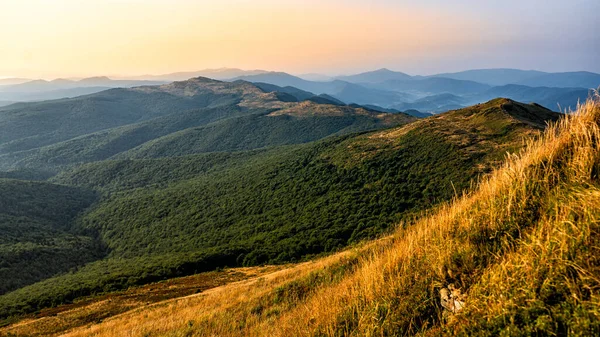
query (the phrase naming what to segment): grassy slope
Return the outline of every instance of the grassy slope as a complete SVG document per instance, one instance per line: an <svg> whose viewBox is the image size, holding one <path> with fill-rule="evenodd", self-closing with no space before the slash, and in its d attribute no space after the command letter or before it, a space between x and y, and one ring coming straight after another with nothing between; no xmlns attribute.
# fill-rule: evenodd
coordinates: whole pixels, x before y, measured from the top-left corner
<svg viewBox="0 0 600 337"><path fill-rule="evenodd" d="M179 301L183 297L187 297L201 294L226 284L230 284L267 275L287 267L280 264L280 266L263 266L225 269L203 273L185 277L171 279L138 287L132 287L125 290L101 295L83 298L71 303L52 308L48 308L22 319L16 324L0 327L0 336L13 336L44 337L57 336L72 329L99 323L110 318L133 310L161 306L167 303Z"/></svg>
<svg viewBox="0 0 600 337"><path fill-rule="evenodd" d="M541 123L531 116L521 116L515 112L531 110L534 116L542 113L555 120L559 116L537 107L504 100L495 100L477 108L453 112L398 128L355 136L339 137L311 144L245 153L199 155L186 157L145 160L108 161L86 165L56 178L56 182L101 188L106 196L93 209L80 219L77 228L98 233L110 250L109 259L88 265L77 272L24 288L4 296L0 308L3 315L71 300L80 296L219 267L289 261L331 250L383 233L389 225L453 196L455 192L468 188L472 178L489 170L506 151L520 148L522 137L539 132Z"/></svg>
<svg viewBox="0 0 600 337"><path fill-rule="evenodd" d="M274 336L455 335L503 336L557 335L592 336L600 332L600 186L600 103L597 99L582 106L575 116L564 119L518 156L510 156L504 165L480 183L477 189L417 221L409 228L401 228L388 240L378 241L363 250L349 251L244 283L222 287L206 294L115 318L101 324L72 331L68 336L121 336ZM439 290L451 284L462 290L465 308L457 313L445 315L440 304Z"/></svg>

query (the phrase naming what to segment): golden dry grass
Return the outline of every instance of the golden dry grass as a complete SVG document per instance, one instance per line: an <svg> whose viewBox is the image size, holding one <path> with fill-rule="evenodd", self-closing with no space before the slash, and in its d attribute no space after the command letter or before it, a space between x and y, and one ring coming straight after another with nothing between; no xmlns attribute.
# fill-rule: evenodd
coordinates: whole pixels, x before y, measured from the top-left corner
<svg viewBox="0 0 600 337"><path fill-rule="evenodd" d="M407 227L400 228L391 238L374 242L364 248L348 251L251 280L216 288L201 295L177 300L152 308L129 313L93 326L73 331L65 336L334 336L443 335L598 335L600 328L600 98L594 97L578 108L577 112L552 126L538 139L532 141L521 154L508 157L505 164L480 183L476 190L445 205ZM465 309L454 315L444 315L439 300L439 290L452 283L466 294Z"/></svg>
<svg viewBox="0 0 600 337"><path fill-rule="evenodd" d="M14 335L21 336L55 336L76 328L99 323L108 318L116 316L134 309L141 310L152 307L157 303L164 304L173 299L200 293L209 289L246 279L255 278L285 268L285 266L270 266L235 268L203 273L185 277L175 278L160 282L132 288L123 291L80 299L70 304L61 305L57 307L44 309L39 313L23 319L12 325L0 328L0 336Z"/></svg>
<svg viewBox="0 0 600 337"><path fill-rule="evenodd" d="M288 106L273 112L267 116L277 116L286 115L301 118L320 116L335 116L339 117L344 116L367 116L379 120L386 125L394 125L411 123L418 120L417 118L403 113L394 114L392 113L383 113L356 107L346 106L342 106L327 104L321 104L309 101L305 101L297 103L288 104Z"/></svg>
<svg viewBox="0 0 600 337"><path fill-rule="evenodd" d="M250 333L249 329L266 322L274 323L277 318L274 309L261 315L255 313L260 310L262 301L275 290L291 281L305 277L315 270L321 270L349 263L356 253L351 251L347 251L315 261L302 263L289 268L251 279L212 289L200 294L160 303L150 308L132 311L107 320L100 324L75 330L63 336L130 336L181 335L190 336L197 333L218 336L236 335ZM283 309L287 304L283 302L279 304Z"/></svg>

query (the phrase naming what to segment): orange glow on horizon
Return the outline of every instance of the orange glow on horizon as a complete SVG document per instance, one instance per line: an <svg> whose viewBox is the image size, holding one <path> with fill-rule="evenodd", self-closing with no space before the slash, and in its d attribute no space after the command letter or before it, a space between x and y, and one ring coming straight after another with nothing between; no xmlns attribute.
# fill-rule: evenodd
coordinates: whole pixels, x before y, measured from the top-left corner
<svg viewBox="0 0 600 337"><path fill-rule="evenodd" d="M415 7L397 7L365 5L341 5L335 1L292 0L284 3L267 0L249 1L178 1L150 0L108 1L40 0L10 1L0 0L0 40L2 44L0 59L0 75L57 77L62 76L127 75L155 74L209 68L232 67L300 72L347 69L357 64L375 66L391 60L415 60L426 54L435 54L486 43L480 33L485 23L465 15L458 18L455 13L435 12Z"/></svg>

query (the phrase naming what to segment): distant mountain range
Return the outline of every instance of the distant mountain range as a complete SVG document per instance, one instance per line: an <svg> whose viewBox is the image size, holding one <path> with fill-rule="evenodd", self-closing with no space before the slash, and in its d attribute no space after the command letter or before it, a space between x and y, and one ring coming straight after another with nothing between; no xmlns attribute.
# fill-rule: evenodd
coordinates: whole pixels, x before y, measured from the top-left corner
<svg viewBox="0 0 600 337"><path fill-rule="evenodd" d="M473 81L467 80L461 80L439 77L432 78L424 78L401 80L388 80L370 85L381 90L399 91L402 92L409 92L418 96L421 95L428 95L444 93L459 95L471 94L481 92L490 88L490 86L488 85Z"/></svg>
<svg viewBox="0 0 600 337"><path fill-rule="evenodd" d="M248 71L230 68L224 68L220 69L208 69L199 71L187 72L181 72L159 75L150 75L136 76L128 78L111 78L104 76L92 77L75 80L59 78L49 81L41 79L10 78L4 79L0 79L0 106L4 106L16 102L39 101L67 98L90 94L113 88L127 88L150 85L158 85L168 83L175 81L182 81L198 77L205 77L220 80L247 75L255 75L267 72L262 70L256 70Z"/></svg>
<svg viewBox="0 0 600 337"><path fill-rule="evenodd" d="M0 86L0 92L9 93L29 92L40 91L51 91L55 90L88 87L125 87L123 88L147 85L153 85L164 84L165 81L130 80L116 80L105 77L91 77L79 80L57 79L51 81L41 80L34 80L11 85Z"/></svg>
<svg viewBox="0 0 600 337"><path fill-rule="evenodd" d="M445 73L429 76L430 77L441 77L459 80L465 80L478 82L494 86L519 83L525 80L548 74L548 73L538 71L530 70L506 69L479 69L475 70L470 70L453 73Z"/></svg>
<svg viewBox="0 0 600 337"><path fill-rule="evenodd" d="M278 72L271 72L261 74L237 77L231 80L242 80L255 83L259 82L273 84L282 87L292 87L311 92L315 94L325 94L330 95L348 104L354 103L359 104L372 104L384 106L388 106L396 102L410 100L415 98L412 94L408 93L380 89L373 87L368 87L361 85L340 80L336 80L327 82L309 81L286 73Z"/></svg>
<svg viewBox="0 0 600 337"><path fill-rule="evenodd" d="M385 109L410 110L414 109L423 112L437 113L483 102L495 97L503 97L528 102L534 102L553 110L575 108L577 102L585 100L589 94L589 89L600 87L600 75L586 72L556 73L549 73L511 69L487 69L435 75L431 76L411 76L407 74L386 69L347 76L340 76L328 81L312 81L281 72L271 72L237 77L229 80L241 80L271 84L283 87L291 87L316 94L326 94L348 104L375 105Z"/></svg>
<svg viewBox="0 0 600 337"><path fill-rule="evenodd" d="M116 88L80 97L43 102L19 103L0 108L0 169L8 170L18 168L41 168L48 170L79 163L105 159L115 156L162 156L162 152L172 154L175 148L181 155L217 151L245 150L275 145L302 143L333 135L387 127L414 120L412 116L400 113L387 113L360 106L350 106L330 96L318 95L292 88L280 88L273 85L255 85L246 81L223 82L206 78L195 78L190 80L161 85L130 88ZM133 150L144 143L143 148ZM34 119L36 123L25 123ZM279 113L271 114L276 109Z"/></svg>
<svg viewBox="0 0 600 337"><path fill-rule="evenodd" d="M402 103L394 105L393 108L400 110L409 110L426 111L441 112L460 108L466 105L468 99L448 93L443 94L438 94L424 97L409 103Z"/></svg>
<svg viewBox="0 0 600 337"><path fill-rule="evenodd" d="M305 74L301 74L297 75L299 77L306 80L313 81L322 81L324 82L333 80L333 77L331 76L315 73L309 73Z"/></svg>
<svg viewBox="0 0 600 337"><path fill-rule="evenodd" d="M205 77L220 80L229 79L242 76L256 75L269 72L264 70L244 70L236 68L221 68L217 69L207 69L196 71L184 72L180 72L158 75L146 75L131 77L126 79L161 81L170 82L187 80L196 77Z"/></svg>
<svg viewBox="0 0 600 337"><path fill-rule="evenodd" d="M600 85L600 74L582 71L578 72L570 72L550 73L530 70L508 69L486 69L470 70L453 73L445 73L427 76L410 76L401 72L396 72L386 69L382 69L374 71L351 76L342 76L335 78L337 79L355 83L380 83L392 80L415 80L427 78L445 78L457 80L477 82L491 86L498 86L510 84L517 84L535 87L539 86L554 87L571 87L592 88L597 89Z"/></svg>
<svg viewBox="0 0 600 337"><path fill-rule="evenodd" d="M41 101L80 96L94 93L106 90L112 88L127 88L139 86L163 84L167 82L161 81L131 80L114 80L107 77L92 77L79 80L57 79L51 81L41 80L33 80L15 84L5 85L0 85L0 101Z"/></svg>
<svg viewBox="0 0 600 337"><path fill-rule="evenodd" d="M0 108L0 336L36 336L101 332L121 337L119 324L144 334L189 335L215 331L214 335L271 334L280 322L299 334L409 335L412 331L435 335L445 332L445 323L471 324L463 334L514 332L559 336L570 329L570 320L583 327L579 335L594 335L596 274L598 219L598 101L588 102L574 119L544 107L565 108L588 96L595 77L590 73L554 74L493 70L443 76L413 76L385 69L316 82L285 73L218 69L213 76L234 76L225 81L198 76L184 81L106 78L39 80L4 85L2 94L25 97L78 96L37 102L19 102ZM570 87L530 86L520 82L543 83L564 76ZM210 285L171 279L189 275ZM453 288L451 308L441 295ZM220 279L237 284L215 290ZM513 301L506 306L495 304L496 299ZM237 273L253 275L240 283ZM160 328L156 333L137 323ZM493 84L485 78L499 73ZM498 318L490 321L489 306ZM155 324L160 312L165 324ZM253 272L258 265L266 274Z"/></svg>
<svg viewBox="0 0 600 337"><path fill-rule="evenodd" d="M600 85L600 75L595 73L587 72L567 72L563 73L559 73L545 74L524 80L516 84L532 86L564 87L581 87L591 89L597 89Z"/></svg>
<svg viewBox="0 0 600 337"><path fill-rule="evenodd" d="M534 102L555 111L562 110L569 108L574 109L579 101L584 102L591 92L591 89L577 88L540 87L531 87L523 85L506 85L491 88L475 96L475 101L485 101L495 97L505 97L521 101ZM473 102L473 98L468 101Z"/></svg>
<svg viewBox="0 0 600 337"><path fill-rule="evenodd" d="M0 79L0 86L3 85L12 85L24 83L30 81L31 81L31 79L21 78L2 78L4 79Z"/></svg>
<svg viewBox="0 0 600 337"><path fill-rule="evenodd" d="M397 72L384 68L378 70L347 76L338 76L336 79L353 83L379 83L387 81L398 80L408 80L412 79L412 76L401 72Z"/></svg>
<svg viewBox="0 0 600 337"><path fill-rule="evenodd" d="M408 74L383 68L378 70L351 75L333 77L314 73L296 76L283 72L273 72L262 70L245 70L234 68L221 68L187 72L182 72L159 75L147 75L128 78L116 79L105 77L92 77L79 80L57 79L51 81L14 78L0 80L0 106L5 106L12 102L52 100L90 94L117 87L126 88L150 85L157 85L199 77L230 81L242 80L254 83L260 83L263 87L268 84L277 86L276 92L292 94L297 99L303 100L324 94L330 102L337 100L347 104L372 105L380 108L397 110L416 109L421 112L436 113L486 101L492 98L500 96L527 102L535 102L556 111L559 106L563 108L574 108L578 102L587 98L589 89L600 87L600 74L585 72L574 72L552 73L530 70L506 69L481 69L424 76L412 76Z"/></svg>

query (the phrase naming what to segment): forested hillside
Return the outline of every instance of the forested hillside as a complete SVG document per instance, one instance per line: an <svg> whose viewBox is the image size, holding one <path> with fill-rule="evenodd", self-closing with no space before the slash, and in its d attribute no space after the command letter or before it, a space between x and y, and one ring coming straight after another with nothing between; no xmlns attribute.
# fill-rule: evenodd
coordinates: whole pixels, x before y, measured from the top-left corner
<svg viewBox="0 0 600 337"><path fill-rule="evenodd" d="M40 182L32 182L0 178L0 240L0 295L18 288L67 271L73 268L98 259L105 254L100 242L73 229L72 220L96 200L97 195L89 190Z"/></svg>
<svg viewBox="0 0 600 337"><path fill-rule="evenodd" d="M54 183L96 190L101 199L73 222L71 229L79 233L93 234L106 249L106 257L76 271L26 287L0 297L0 314L4 317L76 298L83 295L221 267L294 261L337 249L383 233L396 223L451 197L470 186L475 178L497 165L507 153L523 147L523 138L539 133L548 121L557 120L560 115L535 105L527 105L499 98L484 104L380 131L333 137L312 143L263 149L247 152L213 153L149 159L131 159L100 161L67 170L52 179ZM314 118L291 108L262 118ZM356 108L345 108L334 115L353 116ZM388 115L364 110L356 118L373 116ZM173 145L173 154L178 155L179 145ZM167 150L157 157L169 155ZM321 117L321 108L314 110Z"/></svg>
<svg viewBox="0 0 600 337"><path fill-rule="evenodd" d="M128 158L130 154L122 154L141 145L132 155L137 156L156 156L151 152L174 151L183 154L253 149L262 147L309 142L332 135L370 130L408 123L416 118L400 113L381 113L359 107L339 106L337 102L320 99L322 104L309 101L300 104L297 98L284 92L265 90L246 82L228 83L202 78L163 85L111 90L77 98L35 103L24 103L0 109L0 170L42 170L55 173L65 168L79 164L107 159L120 154L119 158ZM312 118L303 118L266 116L281 109L293 108L300 105Z"/></svg>

